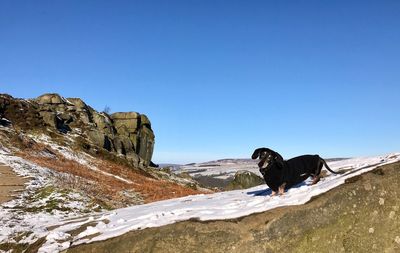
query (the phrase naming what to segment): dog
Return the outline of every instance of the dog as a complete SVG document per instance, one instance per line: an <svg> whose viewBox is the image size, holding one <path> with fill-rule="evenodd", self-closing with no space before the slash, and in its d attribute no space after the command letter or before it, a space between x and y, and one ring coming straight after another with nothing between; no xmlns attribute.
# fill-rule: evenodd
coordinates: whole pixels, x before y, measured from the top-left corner
<svg viewBox="0 0 400 253"><path fill-rule="evenodd" d="M321 171L324 165L327 170L335 174L340 174L334 171L329 168L325 160L318 155L302 155L285 161L280 154L268 148L257 148L252 155L252 159L261 159L258 164L260 171L263 176L266 183L272 190L272 196L276 195L276 192L283 196L285 189L291 188L291 187L304 181L311 176L313 180L312 184L319 183Z"/></svg>

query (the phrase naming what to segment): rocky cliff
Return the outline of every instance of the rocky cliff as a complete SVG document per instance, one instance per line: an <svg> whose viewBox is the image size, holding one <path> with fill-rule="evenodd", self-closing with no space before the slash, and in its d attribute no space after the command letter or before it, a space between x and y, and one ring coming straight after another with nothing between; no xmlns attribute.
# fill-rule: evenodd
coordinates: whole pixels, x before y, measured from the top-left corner
<svg viewBox="0 0 400 253"><path fill-rule="evenodd" d="M75 137L79 137L80 143L85 149L95 152L106 151L119 157L124 158L134 166L145 167L150 164L153 152L155 137L151 127L150 121L146 115L135 112L118 112L110 115L105 112L98 112L88 105L81 98L64 98L57 94L45 94L35 99L18 99L6 94L0 94L0 124L5 125L12 125L24 131L42 131L46 130L67 134L69 133Z"/></svg>

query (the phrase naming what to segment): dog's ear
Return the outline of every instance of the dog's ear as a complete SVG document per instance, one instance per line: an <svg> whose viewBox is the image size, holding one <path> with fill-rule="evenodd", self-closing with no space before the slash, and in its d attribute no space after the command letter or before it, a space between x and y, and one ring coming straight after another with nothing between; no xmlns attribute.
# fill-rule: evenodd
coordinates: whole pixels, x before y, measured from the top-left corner
<svg viewBox="0 0 400 253"><path fill-rule="evenodd" d="M253 159L257 159L259 156L262 149L263 148L259 148L255 149L251 157Z"/></svg>
<svg viewBox="0 0 400 253"><path fill-rule="evenodd" d="M252 159L256 159L261 155L259 154L263 151L267 151L270 152L271 150L267 148L263 147L264 148L259 148L254 151L252 156L251 157Z"/></svg>
<svg viewBox="0 0 400 253"><path fill-rule="evenodd" d="M278 161L278 163L282 168L284 165L284 161L283 157L279 154L280 153L274 152L274 158L277 163Z"/></svg>

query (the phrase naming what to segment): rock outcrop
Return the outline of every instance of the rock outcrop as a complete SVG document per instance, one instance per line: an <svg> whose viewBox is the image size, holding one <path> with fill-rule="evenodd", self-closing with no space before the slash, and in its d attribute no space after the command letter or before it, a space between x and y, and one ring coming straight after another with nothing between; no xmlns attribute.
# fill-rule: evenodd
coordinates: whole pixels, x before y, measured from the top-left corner
<svg viewBox="0 0 400 253"><path fill-rule="evenodd" d="M0 119L4 122L10 121L12 125L16 126L24 130L30 130L48 128L64 133L73 133L83 138L90 148L104 149L121 157L125 158L131 163L140 167L148 166L151 162L153 152L155 135L152 130L150 121L146 115L135 112L120 112L110 115L105 112L98 112L85 103L81 98L64 98L57 94L45 94L35 99L26 100L22 99L16 99L11 96L4 94L0 94Z"/></svg>
<svg viewBox="0 0 400 253"><path fill-rule="evenodd" d="M227 190L245 189L259 185L264 184L266 184L265 183L264 179L252 172L244 170L239 170L241 171L236 172L234 178L226 187Z"/></svg>
<svg viewBox="0 0 400 253"><path fill-rule="evenodd" d="M139 156L146 160L150 161L153 150L155 137L153 132L151 129L151 124L149 120L146 115L141 114L134 112L118 112L111 115L115 128L119 134L119 144L117 147L118 152L124 153L126 149L126 145L130 146L132 144L132 148L136 151Z"/></svg>
<svg viewBox="0 0 400 253"><path fill-rule="evenodd" d="M371 172L349 179L347 183L313 199L305 205L284 207L234 220L210 221L205 222L193 221L186 221L157 228L151 228L130 232L118 237L69 249L65 252L164 252L234 252L238 253L253 252L349 252L400 252L400 162L378 168Z"/></svg>

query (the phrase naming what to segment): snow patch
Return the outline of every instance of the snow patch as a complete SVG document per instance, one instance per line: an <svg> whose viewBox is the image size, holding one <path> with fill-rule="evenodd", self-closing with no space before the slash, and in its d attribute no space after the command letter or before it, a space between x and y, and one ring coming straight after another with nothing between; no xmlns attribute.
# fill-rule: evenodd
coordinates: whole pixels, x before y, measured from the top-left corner
<svg viewBox="0 0 400 253"><path fill-rule="evenodd" d="M62 174L40 166L13 155L3 148L0 148L0 163L8 166L12 168L14 172L20 176L29 178L30 182L26 183L26 190L17 198L5 203L0 206L0 243L10 242L16 243L14 239L17 235L26 234L26 237L17 243L33 243L40 238L49 236L48 226L49 227L65 224L65 219L74 218L81 215L87 211L87 206L89 199L77 193L71 192L61 194L58 192L53 192L42 198L35 199L37 193L39 189L43 189L51 183L51 179L57 174ZM54 210L44 210L48 204L55 205ZM58 248L60 243L49 239L54 247ZM65 233L60 230L60 234ZM58 252L57 250L52 252Z"/></svg>
<svg viewBox="0 0 400 253"><path fill-rule="evenodd" d="M11 155L7 150L0 148L0 162L9 166L20 175L32 178L27 185L27 192L23 193L20 198L11 201L0 206L0 243L13 242L16 234L27 233L26 237L17 243L32 243L41 238L45 238L45 242L38 252L59 252L71 246L103 240L118 236L133 230L156 227L190 219L209 220L232 219L284 206L304 204L314 196L321 194L344 183L346 179L353 177L372 170L378 166L400 161L400 153L395 153L384 156L367 157L328 162L330 168L336 171L347 171L343 174L334 174L328 173L317 185L308 185L309 182L304 183L290 189L282 196L270 196L271 191L265 184L248 189L189 196L103 212L84 214L78 210L85 207L83 198L74 192L64 196L56 192L51 194L35 203L27 202L27 198L34 191L47 185L52 175L57 172L36 165L23 159ZM21 210L21 206L29 207L29 205L40 206L54 199L64 199L67 207L77 211L65 212L58 210L49 213L45 212L32 213ZM64 147L52 146L57 150L61 151L63 155L91 167L85 154L76 154ZM82 232L74 236L72 232L78 230ZM45 140L52 145L51 141Z"/></svg>
<svg viewBox="0 0 400 253"><path fill-rule="evenodd" d="M372 170L378 166L395 162L400 160L400 153L385 156L358 158L350 159L328 163L331 168L338 171L350 168L352 169L340 175L330 173L317 184L315 185L300 184L299 186L289 189L283 196L270 196L271 190L265 185L259 186L244 190L238 190L205 195L203 194L156 202L139 206L135 206L119 209L109 212L105 212L97 216L93 216L86 221L79 221L80 224L91 224L85 230L71 240L72 245L76 245L104 240L121 235L132 230L161 226L181 221L192 219L196 219L204 221L209 220L231 219L249 215L255 213L262 212L279 207L286 206L304 204L314 196L321 194L344 183L346 179L353 177ZM77 226L73 223L67 223L49 232L52 233L65 232L70 231L72 228ZM47 241L45 247L51 246L52 242ZM91 238L86 238L89 234ZM102 221L107 220L107 223Z"/></svg>

